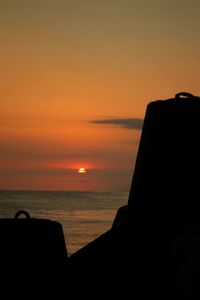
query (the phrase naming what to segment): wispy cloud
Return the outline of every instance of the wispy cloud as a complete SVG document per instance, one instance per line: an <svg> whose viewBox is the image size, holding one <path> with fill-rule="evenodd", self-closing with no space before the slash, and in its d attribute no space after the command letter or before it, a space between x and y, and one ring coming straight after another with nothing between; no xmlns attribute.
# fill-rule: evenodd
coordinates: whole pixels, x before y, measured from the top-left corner
<svg viewBox="0 0 200 300"><path fill-rule="evenodd" d="M124 119L116 118L110 118L108 119L99 119L90 121L91 123L100 124L114 125L129 129L140 130L142 129L143 123L143 119L137 118L122 118Z"/></svg>

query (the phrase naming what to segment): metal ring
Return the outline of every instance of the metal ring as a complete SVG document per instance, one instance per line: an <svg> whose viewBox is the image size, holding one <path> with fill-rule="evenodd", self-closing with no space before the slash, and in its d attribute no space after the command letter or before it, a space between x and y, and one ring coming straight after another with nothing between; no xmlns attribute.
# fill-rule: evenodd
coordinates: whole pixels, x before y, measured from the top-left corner
<svg viewBox="0 0 200 300"><path fill-rule="evenodd" d="M21 215L26 215L24 216L28 219L30 219L30 214L24 210L19 210L15 215L14 219L15 217L15 219L19 219L20 214Z"/></svg>
<svg viewBox="0 0 200 300"><path fill-rule="evenodd" d="M181 93L177 93L175 96L175 98L180 98L184 97L187 98L191 98L196 97L190 93L186 92L179 92Z"/></svg>

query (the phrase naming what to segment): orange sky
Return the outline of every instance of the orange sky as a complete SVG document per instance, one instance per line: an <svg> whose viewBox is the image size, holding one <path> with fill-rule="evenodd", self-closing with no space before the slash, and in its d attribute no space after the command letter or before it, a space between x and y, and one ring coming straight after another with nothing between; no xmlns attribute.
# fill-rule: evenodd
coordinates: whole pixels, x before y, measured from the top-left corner
<svg viewBox="0 0 200 300"><path fill-rule="evenodd" d="M199 14L200 2L196 0L153 1L109 0L104 1L74 0L65 1L59 0L31 0L7 1L3 0L0 4L0 34L1 38L0 75L0 189L80 190L129 190L133 172L141 130L128 127L118 124L119 119L143 119L148 101L173 97L176 93L184 90L199 95L200 45L199 33L200 23ZM87 167L89 171L81 175L77 171L79 167ZM99 120L110 120L110 122L94 122Z"/></svg>

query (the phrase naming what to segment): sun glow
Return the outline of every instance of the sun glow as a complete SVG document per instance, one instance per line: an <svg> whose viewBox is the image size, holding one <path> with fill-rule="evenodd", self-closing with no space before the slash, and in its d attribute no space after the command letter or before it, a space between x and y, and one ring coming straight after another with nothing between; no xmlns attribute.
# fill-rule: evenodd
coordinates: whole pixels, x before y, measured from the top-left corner
<svg viewBox="0 0 200 300"><path fill-rule="evenodd" d="M79 168L78 172L81 173L86 173L86 169L82 167L80 168Z"/></svg>

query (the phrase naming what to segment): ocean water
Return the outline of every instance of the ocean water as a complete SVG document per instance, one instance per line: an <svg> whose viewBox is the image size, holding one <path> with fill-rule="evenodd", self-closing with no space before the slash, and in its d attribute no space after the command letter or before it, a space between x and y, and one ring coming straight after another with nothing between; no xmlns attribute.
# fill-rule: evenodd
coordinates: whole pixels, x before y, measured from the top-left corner
<svg viewBox="0 0 200 300"><path fill-rule="evenodd" d="M54 192L50 191L0 191L0 218L11 218L21 209L25 210L32 216L30 217L49 219L60 222L62 224L67 250L69 256L93 240L106 231L111 227L118 208L128 203L128 192L73 192L66 191L62 192L58 191Z"/></svg>

